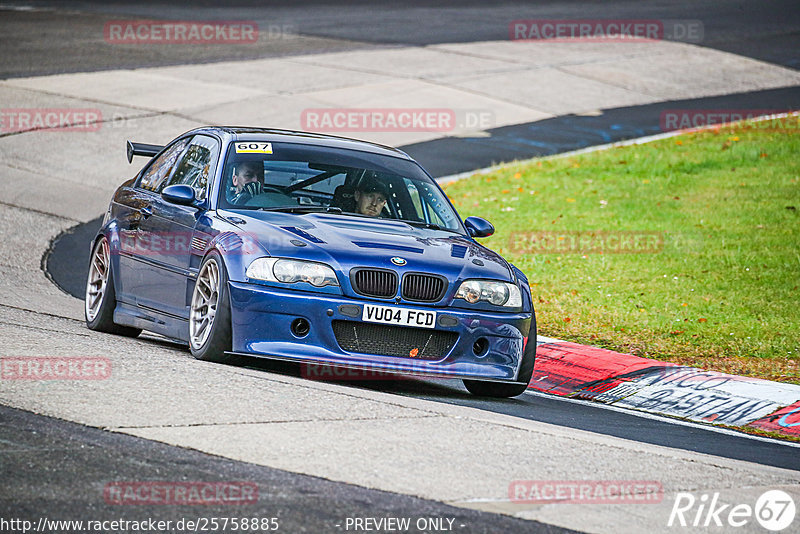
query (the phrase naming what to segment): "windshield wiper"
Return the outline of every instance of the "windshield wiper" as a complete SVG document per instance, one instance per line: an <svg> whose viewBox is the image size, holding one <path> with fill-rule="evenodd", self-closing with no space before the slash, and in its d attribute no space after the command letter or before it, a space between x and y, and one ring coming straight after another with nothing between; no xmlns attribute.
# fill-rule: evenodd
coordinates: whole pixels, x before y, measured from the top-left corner
<svg viewBox="0 0 800 534"><path fill-rule="evenodd" d="M279 207L259 208L260 210L265 211L283 212L292 213L334 213L338 214L342 212L341 208L336 207L314 206L306 206L298 205L296 206L283 206Z"/></svg>
<svg viewBox="0 0 800 534"><path fill-rule="evenodd" d="M461 233L456 230L442 227L433 223L429 223L421 221L416 221L401 219L401 221L412 226L425 228L428 229L437 230L459 234Z"/></svg>

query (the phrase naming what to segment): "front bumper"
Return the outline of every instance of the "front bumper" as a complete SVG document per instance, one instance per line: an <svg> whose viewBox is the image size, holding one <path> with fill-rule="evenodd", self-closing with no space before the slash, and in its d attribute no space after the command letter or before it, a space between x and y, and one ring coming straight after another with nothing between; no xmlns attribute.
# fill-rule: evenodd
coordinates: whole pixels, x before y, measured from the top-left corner
<svg viewBox="0 0 800 534"><path fill-rule="evenodd" d="M342 366L388 372L512 382L516 380L530 325L531 313L495 313L452 308L435 308L406 303L396 304L365 299L355 299L337 295L312 293L239 282L230 282L233 353L336 366ZM349 352L341 347L334 332L334 320L361 323L361 313L364 303L437 311L437 324L434 330L457 333L457 339L448 351L436 359L430 359ZM300 338L291 331L291 323L299 318L306 319L310 325L308 333ZM472 346L480 337L486 340L486 348L477 355Z"/></svg>

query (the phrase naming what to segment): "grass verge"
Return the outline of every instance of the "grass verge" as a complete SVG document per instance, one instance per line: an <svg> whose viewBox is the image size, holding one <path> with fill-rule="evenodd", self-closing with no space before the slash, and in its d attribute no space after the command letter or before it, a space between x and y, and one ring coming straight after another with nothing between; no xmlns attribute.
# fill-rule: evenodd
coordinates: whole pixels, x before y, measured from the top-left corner
<svg viewBox="0 0 800 534"><path fill-rule="evenodd" d="M445 190L462 216L477 215L487 218L497 227L496 235L481 241L514 262L529 278L541 334L671 362L724 372L800 384L800 175L800 132L796 129L773 130L758 123L745 123L641 144L573 156L513 164L496 171L445 184Z"/></svg>

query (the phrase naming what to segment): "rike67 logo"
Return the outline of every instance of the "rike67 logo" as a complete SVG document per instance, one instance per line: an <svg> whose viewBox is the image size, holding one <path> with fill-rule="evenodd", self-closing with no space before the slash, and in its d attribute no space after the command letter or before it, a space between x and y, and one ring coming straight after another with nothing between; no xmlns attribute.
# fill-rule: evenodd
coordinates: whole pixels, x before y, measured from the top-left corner
<svg viewBox="0 0 800 534"><path fill-rule="evenodd" d="M678 493L667 523L667 527L722 527L726 529L730 527L742 527L751 523L754 518L764 529L775 532L782 531L794 523L796 509L794 501L790 495L780 490L768 490L757 499L754 506L747 504L737 504L723 503L718 492L711 494L702 494L698 499L694 494L683 492Z"/></svg>

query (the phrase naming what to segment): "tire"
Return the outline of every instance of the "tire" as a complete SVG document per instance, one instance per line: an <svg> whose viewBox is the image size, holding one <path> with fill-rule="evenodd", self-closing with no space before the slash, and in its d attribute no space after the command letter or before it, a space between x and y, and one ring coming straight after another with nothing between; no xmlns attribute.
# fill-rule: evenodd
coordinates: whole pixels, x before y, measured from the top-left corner
<svg viewBox="0 0 800 534"><path fill-rule="evenodd" d="M508 398L518 396L525 392L531 379L535 363L537 334L535 311L532 315L528 338L517 378L518 382L524 382L524 384L513 384L494 382L471 380L463 380L464 385L470 393L477 396L497 398Z"/></svg>
<svg viewBox="0 0 800 534"><path fill-rule="evenodd" d="M84 311L87 327L92 330L131 337L136 337L141 333L141 329L116 324L113 320L113 316L116 305L114 282L110 251L108 240L104 236L97 240L92 252L86 286Z"/></svg>
<svg viewBox="0 0 800 534"><path fill-rule="evenodd" d="M194 357L200 360L221 363L229 362L232 358L224 353L232 349L232 337L230 303L227 274L221 257L216 251L212 251L205 258L200 268L190 304L189 335L190 350Z"/></svg>

